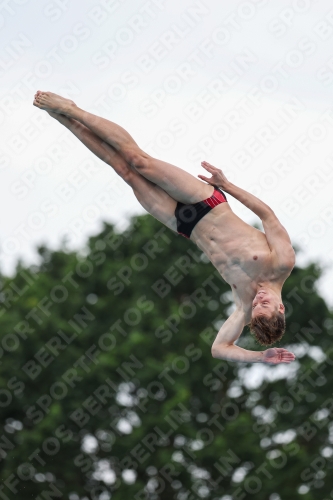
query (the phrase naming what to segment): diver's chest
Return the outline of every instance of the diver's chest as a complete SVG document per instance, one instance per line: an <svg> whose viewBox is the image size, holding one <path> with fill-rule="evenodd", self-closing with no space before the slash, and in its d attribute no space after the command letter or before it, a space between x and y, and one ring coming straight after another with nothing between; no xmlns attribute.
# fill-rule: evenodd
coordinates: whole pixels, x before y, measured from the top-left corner
<svg viewBox="0 0 333 500"><path fill-rule="evenodd" d="M229 270L229 272L235 275L244 276L244 273L251 279L262 276L266 276L272 268L271 256L265 252L257 250L258 251L251 251L250 252L248 248L243 254L240 251L237 256L235 253L227 259L227 267Z"/></svg>

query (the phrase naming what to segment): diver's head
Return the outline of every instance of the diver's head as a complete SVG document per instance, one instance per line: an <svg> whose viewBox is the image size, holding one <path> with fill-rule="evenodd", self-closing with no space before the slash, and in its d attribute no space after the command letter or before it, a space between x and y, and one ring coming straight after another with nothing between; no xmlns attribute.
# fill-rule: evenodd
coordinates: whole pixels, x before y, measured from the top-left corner
<svg viewBox="0 0 333 500"><path fill-rule="evenodd" d="M261 345L270 345L281 339L285 331L285 318L284 313L285 309L280 296L272 290L268 288L260 288L253 300L252 305L252 318L250 324L250 331L256 338Z"/></svg>

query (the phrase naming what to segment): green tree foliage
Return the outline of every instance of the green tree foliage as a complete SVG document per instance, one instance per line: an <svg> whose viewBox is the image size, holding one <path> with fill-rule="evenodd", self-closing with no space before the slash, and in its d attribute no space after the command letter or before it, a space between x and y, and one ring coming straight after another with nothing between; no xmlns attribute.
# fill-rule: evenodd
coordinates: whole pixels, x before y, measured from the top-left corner
<svg viewBox="0 0 333 500"><path fill-rule="evenodd" d="M279 344L295 352L297 359L293 364L274 366L228 362L212 358L211 346L218 330L232 308L231 290L193 243L173 233L148 215L133 218L128 229L119 235L111 224L105 224L100 234L90 238L85 249L78 254L65 250L53 251L44 246L39 247L40 265L27 267L18 262L14 278L2 276L1 309L1 377L0 400L2 430L0 449L0 499L124 499L189 500L201 498L275 500L332 498L331 471L333 462L332 391L333 381L332 314L316 289L322 270L315 264L295 269L282 290L287 312L287 332ZM247 330L238 344L250 349L261 349Z"/></svg>

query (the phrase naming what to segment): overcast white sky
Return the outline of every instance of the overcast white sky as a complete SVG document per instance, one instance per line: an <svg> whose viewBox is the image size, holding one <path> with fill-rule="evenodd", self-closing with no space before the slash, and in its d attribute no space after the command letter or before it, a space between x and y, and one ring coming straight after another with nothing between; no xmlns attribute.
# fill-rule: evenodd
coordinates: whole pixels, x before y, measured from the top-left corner
<svg viewBox="0 0 333 500"><path fill-rule="evenodd" d="M81 249L89 235L96 234L101 228L103 219L116 224L123 229L130 215L145 213L128 187L110 168L95 158L85 147L45 113L32 106L33 95L37 89L54 91L73 99L82 107L112 120L126 127L142 148L154 155L179 166L196 176L203 171L199 164L204 159L224 170L233 182L257 195L270 205L286 227L294 243L304 250L297 258L300 266L314 258L328 267L320 291L333 306L332 268L333 230L333 100L333 6L328 0L262 0L222 2L218 0L131 0L69 1L6 0L0 7L1 46L0 51L0 131L1 217L0 236L2 274L11 274L19 256L27 263L36 261L35 245L44 243L55 249L66 236L70 248ZM231 207L250 224L256 221L253 215L234 200L230 200Z"/></svg>

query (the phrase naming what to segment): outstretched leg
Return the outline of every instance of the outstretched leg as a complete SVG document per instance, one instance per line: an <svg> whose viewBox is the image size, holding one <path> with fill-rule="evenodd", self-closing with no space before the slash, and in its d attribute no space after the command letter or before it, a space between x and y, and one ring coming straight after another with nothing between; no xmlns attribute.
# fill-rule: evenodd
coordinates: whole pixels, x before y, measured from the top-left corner
<svg viewBox="0 0 333 500"><path fill-rule="evenodd" d="M142 176L161 187L165 191L174 199L183 203L194 203L210 197L213 193L214 188L198 179L187 172L171 164L154 158L142 151L134 140L127 131L120 126L110 121L87 112L77 107L74 102L59 96L50 92L39 92L33 103L42 109L48 110L63 114L80 122L115 149L126 161L130 165L134 167Z"/></svg>
<svg viewBox="0 0 333 500"><path fill-rule="evenodd" d="M99 158L112 167L116 172L125 182L131 186L136 197L145 210L173 231L177 231L176 219L174 213L176 206L176 201L158 186L146 179L128 165L124 159L110 145L106 143L85 126L78 122L61 114L48 112L50 116L54 118L60 123L70 130L83 144Z"/></svg>

